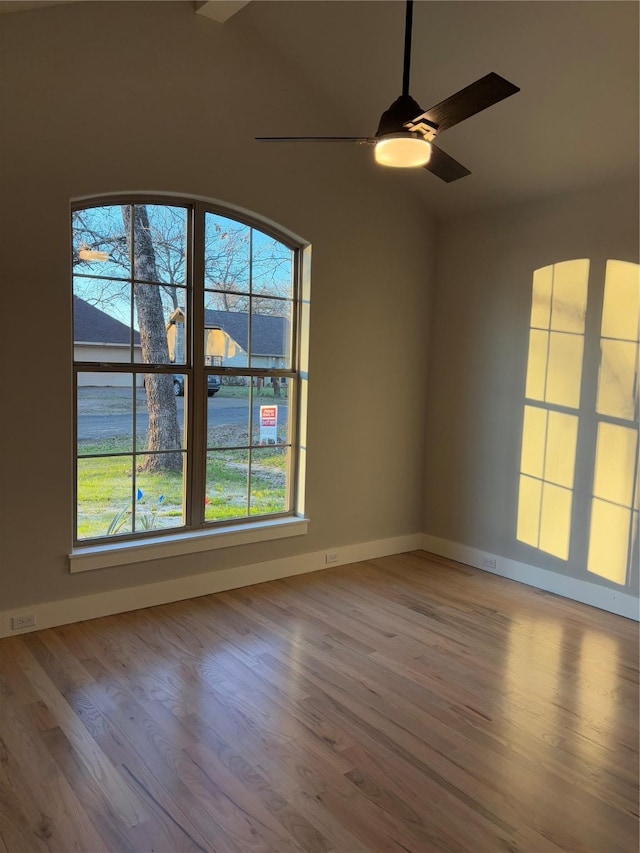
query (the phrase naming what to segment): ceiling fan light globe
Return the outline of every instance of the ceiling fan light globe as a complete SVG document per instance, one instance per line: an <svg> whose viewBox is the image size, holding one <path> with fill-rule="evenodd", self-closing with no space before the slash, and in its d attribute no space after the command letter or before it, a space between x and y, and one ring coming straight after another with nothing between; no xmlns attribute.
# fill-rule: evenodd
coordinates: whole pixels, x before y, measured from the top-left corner
<svg viewBox="0 0 640 853"><path fill-rule="evenodd" d="M374 154L376 162L381 165L399 168L411 168L422 167L428 163L431 155L431 144L417 133L406 132L386 135L379 138L375 145Z"/></svg>

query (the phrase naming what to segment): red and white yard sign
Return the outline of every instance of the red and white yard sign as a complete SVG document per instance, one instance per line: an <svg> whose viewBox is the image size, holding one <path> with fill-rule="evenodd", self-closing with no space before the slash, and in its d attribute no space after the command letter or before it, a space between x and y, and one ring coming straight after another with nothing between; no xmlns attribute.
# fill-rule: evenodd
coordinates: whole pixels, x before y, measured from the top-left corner
<svg viewBox="0 0 640 853"><path fill-rule="evenodd" d="M263 406L260 406L260 444L277 444L277 429L278 407L275 405Z"/></svg>

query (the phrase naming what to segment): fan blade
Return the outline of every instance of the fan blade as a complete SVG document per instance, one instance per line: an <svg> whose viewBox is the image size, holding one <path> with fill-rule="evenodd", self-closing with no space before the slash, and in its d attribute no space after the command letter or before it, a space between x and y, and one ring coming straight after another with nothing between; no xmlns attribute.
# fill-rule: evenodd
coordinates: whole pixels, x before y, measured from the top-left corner
<svg viewBox="0 0 640 853"><path fill-rule="evenodd" d="M412 125L423 118L436 125L439 133L520 91L518 87L495 73L491 72L428 110L413 120Z"/></svg>
<svg viewBox="0 0 640 853"><path fill-rule="evenodd" d="M435 145L431 143L431 154L429 162L423 167L449 184L450 183L472 173L464 166Z"/></svg>
<svg viewBox="0 0 640 853"><path fill-rule="evenodd" d="M362 144L375 144L377 140L373 137L348 137L329 136L325 137L256 137L254 141L269 142L354 142Z"/></svg>

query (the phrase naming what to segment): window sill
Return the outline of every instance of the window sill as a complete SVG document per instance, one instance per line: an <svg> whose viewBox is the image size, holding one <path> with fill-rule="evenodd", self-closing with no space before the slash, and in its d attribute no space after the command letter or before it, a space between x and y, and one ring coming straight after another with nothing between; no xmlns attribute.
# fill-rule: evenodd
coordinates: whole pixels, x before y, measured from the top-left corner
<svg viewBox="0 0 640 853"><path fill-rule="evenodd" d="M292 517L234 525L220 529L176 533L145 540L117 542L95 546L78 547L69 554L70 573L77 573L164 558L302 535L307 533L309 520L301 517Z"/></svg>

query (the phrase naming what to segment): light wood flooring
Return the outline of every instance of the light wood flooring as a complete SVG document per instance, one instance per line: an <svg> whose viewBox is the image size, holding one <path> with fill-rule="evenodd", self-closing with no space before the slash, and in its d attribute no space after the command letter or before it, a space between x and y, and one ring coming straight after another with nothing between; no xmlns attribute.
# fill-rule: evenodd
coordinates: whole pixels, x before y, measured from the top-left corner
<svg viewBox="0 0 640 853"><path fill-rule="evenodd" d="M638 624L419 552L414 552L0 641L0 853L155 851L159 853L292 853L296 851L350 853L426 853L444 851L580 851L636 853L638 849Z"/></svg>

